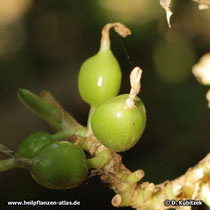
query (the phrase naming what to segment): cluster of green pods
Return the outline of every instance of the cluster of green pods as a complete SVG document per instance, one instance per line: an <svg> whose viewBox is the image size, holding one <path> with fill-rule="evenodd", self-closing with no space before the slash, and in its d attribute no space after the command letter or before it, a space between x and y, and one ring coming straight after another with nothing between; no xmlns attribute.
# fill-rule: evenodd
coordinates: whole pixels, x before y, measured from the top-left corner
<svg viewBox="0 0 210 210"><path fill-rule="evenodd" d="M87 163L85 155L83 151L80 147L75 144L68 141L58 141L54 140L50 134L46 132L42 131L28 136L23 140L18 149L17 154L22 157L27 158L32 160L32 164L29 170L33 178L41 185L47 188L56 189L70 189L78 186L84 182L87 178L88 170Z"/></svg>
<svg viewBox="0 0 210 210"><path fill-rule="evenodd" d="M128 107L125 101L129 100L130 94L118 95L121 83L121 69L116 59L110 49L109 40L105 43L107 36L105 36L104 41L102 37L101 47L98 53L85 61L82 65L79 73L78 84L80 94L84 101L86 101L90 106L95 108L93 113L89 114L89 119L91 126L89 126L97 139L105 146L109 149L116 152L123 152L133 147L139 140L144 130L146 122L146 113L144 105L140 98L137 97L138 91L132 99L133 105ZM113 24L114 28L117 24ZM122 25L118 26L122 28ZM102 36L104 35L102 31ZM131 94L132 96L132 89Z"/></svg>
<svg viewBox="0 0 210 210"><path fill-rule="evenodd" d="M87 102L91 107L88 122L88 129L87 136L94 134L97 139L106 147L112 151L119 152L123 152L133 147L139 140L144 130L146 122L146 113L144 105L140 98L136 97L140 89L140 83L141 69L137 67L131 72L131 90L130 94L118 95L121 84L121 69L117 60L110 49L109 29L113 27L121 36L126 36L130 34L130 30L120 23L106 24L102 31L101 46L99 52L85 61L82 65L79 72L78 85L80 94L83 100ZM51 134L41 131L30 135L23 140L19 146L17 154L20 158L30 160L30 167L27 167L34 179L41 185L47 188L56 189L69 189L77 187L87 179L88 175L88 163L84 151L77 145L66 140L59 141ZM15 159L9 159L4 161L12 166L6 168L19 167L24 167ZM0 169L2 172L5 168Z"/></svg>

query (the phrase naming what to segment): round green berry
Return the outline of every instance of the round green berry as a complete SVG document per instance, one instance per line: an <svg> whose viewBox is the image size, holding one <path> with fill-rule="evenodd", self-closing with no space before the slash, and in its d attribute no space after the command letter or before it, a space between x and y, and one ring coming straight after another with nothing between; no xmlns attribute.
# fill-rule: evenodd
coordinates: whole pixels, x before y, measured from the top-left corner
<svg viewBox="0 0 210 210"><path fill-rule="evenodd" d="M118 62L114 56L110 49L106 50L101 50L95 55L85 61L82 65L79 73L78 84L79 92L83 100L92 106L96 106L111 98L116 96L119 92L121 83L121 70Z"/></svg>
<svg viewBox="0 0 210 210"><path fill-rule="evenodd" d="M85 155L82 149L78 146L72 143L65 141L59 141L50 144L45 147L32 159L33 163L30 170L33 178L41 185L47 188L56 189L70 189L78 186L86 180L88 172L88 169Z"/></svg>
<svg viewBox="0 0 210 210"><path fill-rule="evenodd" d="M45 146L52 142L54 142L54 140L49 133L48 133L44 131L39 131L41 132L37 132L26 137L21 143L18 149L17 154L21 156L22 157L31 159L32 158Z"/></svg>
<svg viewBox="0 0 210 210"><path fill-rule="evenodd" d="M133 147L138 141L142 135L145 128L146 120L146 111L143 103L140 98L136 97L135 100L135 106L131 108L126 105L126 101L129 97L128 93L116 97L105 102L98 107L92 116L92 120L91 124L93 132L97 139L105 146L111 150L117 152L122 152L127 150Z"/></svg>

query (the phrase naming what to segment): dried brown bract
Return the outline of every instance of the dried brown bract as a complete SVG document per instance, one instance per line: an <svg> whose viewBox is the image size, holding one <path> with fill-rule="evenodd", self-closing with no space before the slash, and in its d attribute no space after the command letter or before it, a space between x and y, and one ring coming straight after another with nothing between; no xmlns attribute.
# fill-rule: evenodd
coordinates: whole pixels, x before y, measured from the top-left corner
<svg viewBox="0 0 210 210"><path fill-rule="evenodd" d="M166 12L166 16L169 28L171 27L170 20L171 17L173 13L172 12L170 8L171 4L171 0L160 0L160 5L164 8Z"/></svg>

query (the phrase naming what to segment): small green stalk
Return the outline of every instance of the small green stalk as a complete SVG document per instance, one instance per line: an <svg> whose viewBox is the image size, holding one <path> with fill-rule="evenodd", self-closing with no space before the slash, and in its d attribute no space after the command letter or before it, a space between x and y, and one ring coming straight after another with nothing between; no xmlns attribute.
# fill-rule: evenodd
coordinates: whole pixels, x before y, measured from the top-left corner
<svg viewBox="0 0 210 210"><path fill-rule="evenodd" d="M5 146L1 144L0 145L0 152L9 156L15 161L17 165L16 166L27 168L30 168L32 165L32 161L29 159L21 157L16 153ZM8 170L9 169L14 166L12 161L7 161L1 160L3 161L2 164L2 170L6 169L8 166Z"/></svg>
<svg viewBox="0 0 210 210"><path fill-rule="evenodd" d="M87 133L87 128L83 127L79 129L75 132L75 135L77 139L78 137L78 141L77 143L83 150L88 151L89 151L89 146L87 142L85 137ZM51 135L51 137L55 140L64 139L68 137L72 136L72 132L68 130L65 130L61 131Z"/></svg>
<svg viewBox="0 0 210 210"><path fill-rule="evenodd" d="M11 158L10 159L0 160L0 172L6 171L13 168L18 167L17 161L15 159Z"/></svg>
<svg viewBox="0 0 210 210"><path fill-rule="evenodd" d="M87 126L88 131L86 135L86 136L90 136L88 135L92 134L91 122L93 114L95 111L97 107L95 106L91 106L89 112Z"/></svg>
<svg viewBox="0 0 210 210"><path fill-rule="evenodd" d="M61 131L56 133L51 135L51 136L54 140L63 139L68 137L71 136L71 132L68 130L63 130Z"/></svg>
<svg viewBox="0 0 210 210"><path fill-rule="evenodd" d="M111 158L111 155L109 150L105 150L105 151L100 152L96 154L95 155L94 157L87 160L88 166L89 169L94 168L99 169L103 167L104 165L104 164L108 163Z"/></svg>
<svg viewBox="0 0 210 210"><path fill-rule="evenodd" d="M138 170L134 172L127 178L127 182L131 184L134 184L141 180L144 176L144 171L142 170Z"/></svg>
<svg viewBox="0 0 210 210"><path fill-rule="evenodd" d="M82 136L80 143L79 141L78 146L79 146L85 151L89 152L89 146L87 141L85 137L84 139Z"/></svg>

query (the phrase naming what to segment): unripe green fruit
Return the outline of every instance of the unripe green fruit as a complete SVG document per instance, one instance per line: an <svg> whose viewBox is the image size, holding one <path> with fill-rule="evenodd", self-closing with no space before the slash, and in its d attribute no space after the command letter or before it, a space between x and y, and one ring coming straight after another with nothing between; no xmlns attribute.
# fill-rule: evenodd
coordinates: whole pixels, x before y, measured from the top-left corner
<svg viewBox="0 0 210 210"><path fill-rule="evenodd" d="M109 99L118 95L121 83L121 70L118 62L114 56L110 49L106 50L101 50L95 55L86 60L82 65L80 69L78 83L79 92L81 96L84 101L91 105L98 105Z"/></svg>
<svg viewBox="0 0 210 210"><path fill-rule="evenodd" d="M33 163L30 170L33 177L39 184L47 188L56 189L70 189L76 187L86 180L88 171L88 169L85 155L82 149L78 146L72 143L65 141L59 141L50 144L45 147L32 159Z"/></svg>
<svg viewBox="0 0 210 210"><path fill-rule="evenodd" d="M51 136L49 133L42 131L35 133L28 136L22 141L18 149L17 154L21 156L22 157L30 159L34 157L43 147L54 141L55 141Z"/></svg>
<svg viewBox="0 0 210 210"><path fill-rule="evenodd" d="M127 150L133 147L137 143L141 136L144 130L146 122L146 111L143 102L137 96L135 99L135 106L132 108L126 106L126 101L130 95L125 94L116 97L105 102L98 107L92 116L92 120L91 124L93 132L97 139L105 146L111 150L117 152L122 152Z"/></svg>

